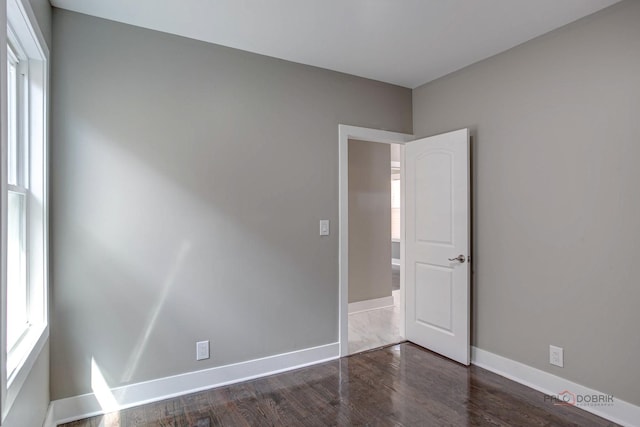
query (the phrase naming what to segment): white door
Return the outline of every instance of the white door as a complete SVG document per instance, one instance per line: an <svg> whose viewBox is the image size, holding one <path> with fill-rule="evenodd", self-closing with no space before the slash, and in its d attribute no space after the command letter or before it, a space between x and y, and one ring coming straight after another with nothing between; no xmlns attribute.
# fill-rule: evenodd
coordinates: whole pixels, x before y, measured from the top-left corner
<svg viewBox="0 0 640 427"><path fill-rule="evenodd" d="M465 129L410 142L405 145L405 169L404 202L405 246L404 263L406 294L406 338L410 341L466 365L470 363L470 268L469 264L470 218L469 212L470 190L469 157L469 129Z"/></svg>

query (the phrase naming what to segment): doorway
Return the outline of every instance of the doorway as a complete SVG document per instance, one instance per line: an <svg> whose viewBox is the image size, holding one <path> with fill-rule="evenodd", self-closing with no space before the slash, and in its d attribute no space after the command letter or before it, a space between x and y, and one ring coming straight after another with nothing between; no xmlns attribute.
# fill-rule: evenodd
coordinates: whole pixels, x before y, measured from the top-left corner
<svg viewBox="0 0 640 427"><path fill-rule="evenodd" d="M348 176L349 206L349 246L348 327L349 355L404 341L404 337L400 334L401 315L400 310L401 291L400 282L400 244L401 240L400 191L400 145L348 139L349 171Z"/></svg>
<svg viewBox="0 0 640 427"><path fill-rule="evenodd" d="M399 311L400 321L400 335L408 340L466 365L470 362L470 174L470 138L468 128L417 140L411 135L343 125L339 125L339 334L340 356L349 355L349 264L350 260L349 207L349 139L387 144L401 144L401 165L400 170L402 190L401 201L402 220L400 248L401 256L400 297Z"/></svg>
<svg viewBox="0 0 640 427"><path fill-rule="evenodd" d="M391 144L401 144L414 139L413 135L343 125L339 125L340 147L340 197L339 227L340 241L340 260L339 269L340 287L339 322L340 356L346 356L350 354L349 347L349 208L349 188L348 184L349 174L349 139L354 140L377 143L388 144L390 150ZM403 293L399 291L396 313L399 336L404 337L405 331L404 300ZM366 328L368 315L373 313L366 313L361 315L360 323ZM389 269L391 280L392 278L391 255L386 261L385 267ZM399 287L403 287L403 278L400 274ZM391 177L391 162L388 166L389 180ZM364 312L368 312L366 304L362 306ZM385 313L389 318L394 313ZM384 314L382 318L376 320L384 322ZM390 305L394 304L393 297Z"/></svg>

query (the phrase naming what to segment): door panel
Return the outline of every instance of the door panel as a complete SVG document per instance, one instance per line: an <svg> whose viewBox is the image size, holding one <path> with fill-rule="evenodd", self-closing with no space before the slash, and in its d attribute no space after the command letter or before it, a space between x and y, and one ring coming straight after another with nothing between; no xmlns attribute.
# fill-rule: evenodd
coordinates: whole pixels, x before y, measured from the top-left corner
<svg viewBox="0 0 640 427"><path fill-rule="evenodd" d="M403 214L405 222L406 322L406 335L409 340L468 366L470 354L469 311L470 304L469 293L470 268L468 262L470 237L469 216L470 185L469 180L469 134L467 129L456 131L407 143L405 147L405 209Z"/></svg>
<svg viewBox="0 0 640 427"><path fill-rule="evenodd" d="M415 164L416 170L413 196L415 197L416 215L421 221L416 222L416 237L418 241L446 244L451 245L453 240L452 207L451 181L452 165L452 158L451 153L433 150L425 153L417 159Z"/></svg>
<svg viewBox="0 0 640 427"><path fill-rule="evenodd" d="M414 301L416 317L416 321L426 326L437 329L442 331L451 332L452 318L453 309L451 308L453 283L452 269L444 267L420 263L416 263L416 297Z"/></svg>

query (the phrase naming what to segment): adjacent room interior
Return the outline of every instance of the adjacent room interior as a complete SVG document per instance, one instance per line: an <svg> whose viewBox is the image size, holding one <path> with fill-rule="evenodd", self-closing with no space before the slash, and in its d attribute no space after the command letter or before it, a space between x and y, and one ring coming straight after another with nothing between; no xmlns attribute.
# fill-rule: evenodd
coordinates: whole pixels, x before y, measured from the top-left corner
<svg viewBox="0 0 640 427"><path fill-rule="evenodd" d="M349 355L404 341L401 331L404 313L401 309L400 267L400 239L401 235L400 196L400 144L386 144L367 141L349 140L348 154L349 172L348 180L349 218L349 279L348 284L349 302L348 329Z"/></svg>
<svg viewBox="0 0 640 427"><path fill-rule="evenodd" d="M438 1L407 2L277 1L156 2L152 0L3 0L0 80L1 150L0 424L4 427L123 425L328 425L379 424L610 425L637 426L640 419L640 342L637 338L640 265L635 261L640 235L637 159L640 155L640 2L634 0Z"/></svg>

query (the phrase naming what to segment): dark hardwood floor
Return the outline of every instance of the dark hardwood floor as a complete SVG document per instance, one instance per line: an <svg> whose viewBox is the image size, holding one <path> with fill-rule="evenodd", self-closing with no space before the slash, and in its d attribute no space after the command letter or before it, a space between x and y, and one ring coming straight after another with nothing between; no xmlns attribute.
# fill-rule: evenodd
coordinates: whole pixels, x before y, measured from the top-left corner
<svg viewBox="0 0 640 427"><path fill-rule="evenodd" d="M475 366L465 367L409 343L404 343L297 370L124 410L120 412L65 424L64 427L132 426L194 427L229 426L535 426L595 426L616 425L574 407L556 406L545 400L543 394Z"/></svg>

